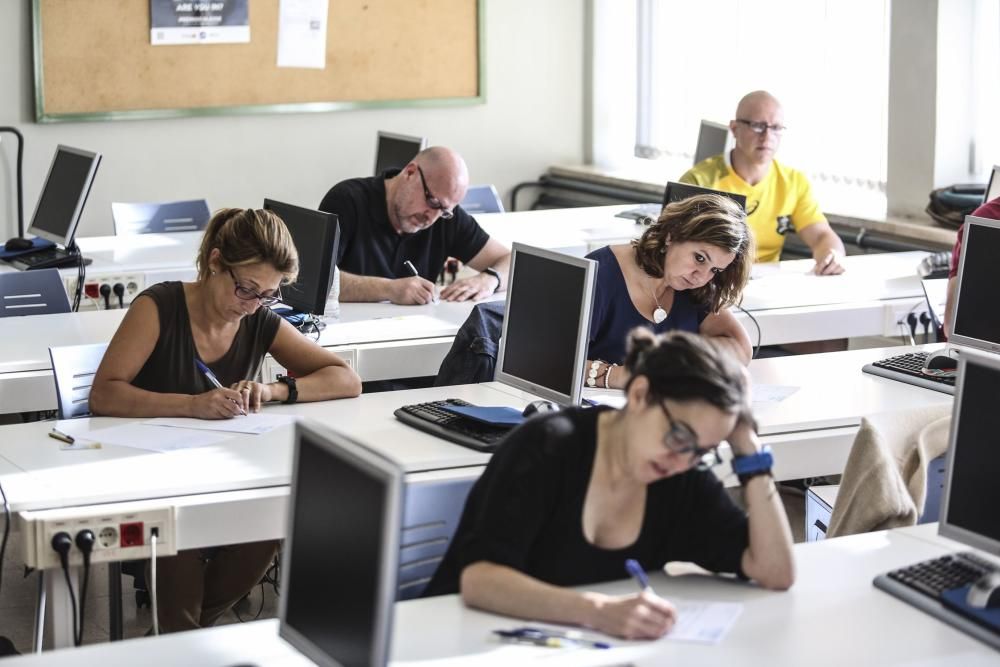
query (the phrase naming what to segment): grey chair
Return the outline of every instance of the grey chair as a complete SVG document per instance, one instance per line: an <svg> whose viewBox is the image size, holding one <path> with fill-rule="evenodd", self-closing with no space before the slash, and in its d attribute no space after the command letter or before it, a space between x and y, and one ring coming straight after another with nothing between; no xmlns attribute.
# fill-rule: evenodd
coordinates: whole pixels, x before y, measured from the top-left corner
<svg viewBox="0 0 1000 667"><path fill-rule="evenodd" d="M69 346L48 348L53 372L58 403L58 419L71 419L90 416L89 398L94 376L107 348L106 342L101 344Z"/></svg>
<svg viewBox="0 0 1000 667"><path fill-rule="evenodd" d="M0 317L5 317L61 313L67 313L71 310L65 286L57 269L43 269L41 270L0 273Z"/></svg>
<svg viewBox="0 0 1000 667"><path fill-rule="evenodd" d="M137 203L112 202L111 206L116 235L181 232L186 231L199 231L204 229L210 217L210 210L205 199L169 202Z"/></svg>
<svg viewBox="0 0 1000 667"><path fill-rule="evenodd" d="M463 512L467 495L479 475L480 469L470 474L451 478L412 482L407 483L401 542L398 578L397 600L406 600L420 597L444 556Z"/></svg>
<svg viewBox="0 0 1000 667"><path fill-rule="evenodd" d="M463 209L470 214L495 213L504 213L504 208L500 197L493 185L475 185L468 188L465 196L460 204Z"/></svg>

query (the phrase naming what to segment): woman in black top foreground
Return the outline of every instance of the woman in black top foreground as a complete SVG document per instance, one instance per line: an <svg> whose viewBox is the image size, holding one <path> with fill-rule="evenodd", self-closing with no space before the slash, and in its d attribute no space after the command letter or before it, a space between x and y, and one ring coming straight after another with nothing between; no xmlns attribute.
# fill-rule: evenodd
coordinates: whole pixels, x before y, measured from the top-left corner
<svg viewBox="0 0 1000 667"><path fill-rule="evenodd" d="M623 409L571 409L529 420L505 440L470 493L458 530L444 560L427 589L427 596L459 591L467 605L502 614L584 626L625 638L656 638L668 632L676 619L675 606L649 591L616 597L569 588L626 577L625 560L633 557L647 570L661 569L668 561L692 561L709 570L747 576L765 588L787 589L794 580L790 527L769 473L743 476L747 513L735 506L713 472L700 463L725 439L737 457L752 456L761 450L750 416L746 374L736 360L695 335L679 332L657 337L639 329L631 332L625 366L631 377L625 389L627 402Z"/></svg>

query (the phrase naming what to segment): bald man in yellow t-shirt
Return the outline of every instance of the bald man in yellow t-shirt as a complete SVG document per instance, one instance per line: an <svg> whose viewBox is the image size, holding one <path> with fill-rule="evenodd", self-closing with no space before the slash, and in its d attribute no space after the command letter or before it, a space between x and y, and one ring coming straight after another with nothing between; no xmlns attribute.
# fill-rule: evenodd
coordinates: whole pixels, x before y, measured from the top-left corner
<svg viewBox="0 0 1000 667"><path fill-rule="evenodd" d="M813 271L821 276L843 273L844 246L825 218L812 194L810 185L804 174L779 163L774 157L784 128L783 110L778 100L764 90L747 94L739 103L735 119L728 124L735 139L735 148L728 154L720 154L700 162L682 176L681 182L744 195L747 199L747 220L755 236L758 262L778 261L786 233L794 230L809 247L816 264Z"/></svg>

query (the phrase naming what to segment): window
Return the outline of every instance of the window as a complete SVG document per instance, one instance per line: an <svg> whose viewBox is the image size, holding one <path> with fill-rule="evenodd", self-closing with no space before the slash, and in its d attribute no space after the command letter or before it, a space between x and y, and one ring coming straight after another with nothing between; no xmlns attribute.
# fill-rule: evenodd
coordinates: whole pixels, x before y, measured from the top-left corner
<svg viewBox="0 0 1000 667"><path fill-rule="evenodd" d="M786 127L778 159L808 174L818 190L825 184L857 187L884 193L886 176L889 55L889 0L637 0L638 90L635 155L642 157L692 160L701 119L728 124L742 94L762 88L775 95L784 105Z"/></svg>
<svg viewBox="0 0 1000 667"><path fill-rule="evenodd" d="M971 93L973 118L973 138L974 154L972 171L984 180L988 178L993 165L1000 164L1000 127L997 122L997 113L1000 108L1000 38L1000 7L995 0L976 0L973 9L972 59Z"/></svg>

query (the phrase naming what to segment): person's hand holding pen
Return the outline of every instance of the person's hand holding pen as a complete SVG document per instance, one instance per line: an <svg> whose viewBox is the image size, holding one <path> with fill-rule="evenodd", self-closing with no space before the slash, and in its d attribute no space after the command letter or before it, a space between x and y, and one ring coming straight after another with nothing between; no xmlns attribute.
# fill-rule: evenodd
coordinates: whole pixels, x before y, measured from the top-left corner
<svg viewBox="0 0 1000 667"><path fill-rule="evenodd" d="M390 281L390 301L395 304L406 305L421 305L431 303L436 300L436 286L432 282L421 277L413 263L408 260L403 263L412 276L401 278Z"/></svg>
<svg viewBox="0 0 1000 667"><path fill-rule="evenodd" d="M239 382L232 384L230 388L240 393L241 401L241 406L246 413L255 412L259 412L263 404L274 400L270 385L248 380L244 380Z"/></svg>
<svg viewBox="0 0 1000 667"><path fill-rule="evenodd" d="M199 370L216 389L200 394L192 396L192 407L191 412L193 417L203 419L228 419L240 415L246 415L244 408L244 396L238 391L223 387L214 374L204 363L196 358L195 362Z"/></svg>
<svg viewBox="0 0 1000 667"><path fill-rule="evenodd" d="M588 626L609 635L618 636L627 639L656 639L665 635L673 626L677 619L677 611L675 606L655 593L649 584L646 574L636 560L628 559L625 566L627 571L637 582L642 590L638 594L613 596L587 592L585 596L594 603L595 614Z"/></svg>

